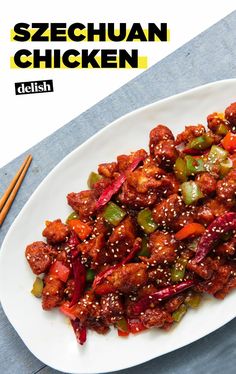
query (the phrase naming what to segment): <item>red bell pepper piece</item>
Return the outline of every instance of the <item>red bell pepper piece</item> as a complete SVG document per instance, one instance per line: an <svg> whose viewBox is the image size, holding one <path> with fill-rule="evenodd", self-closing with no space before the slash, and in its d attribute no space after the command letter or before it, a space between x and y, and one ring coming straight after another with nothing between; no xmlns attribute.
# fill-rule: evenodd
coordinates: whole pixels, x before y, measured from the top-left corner
<svg viewBox="0 0 236 374"><path fill-rule="evenodd" d="M71 324L74 330L76 337L77 340L80 345L82 345L86 342L87 334L87 330L85 326L81 326L81 324L79 320L77 319L75 320L71 320Z"/></svg>
<svg viewBox="0 0 236 374"><path fill-rule="evenodd" d="M129 331L133 334L134 334L138 333L147 329L139 319L128 319L128 321Z"/></svg>
<svg viewBox="0 0 236 374"><path fill-rule="evenodd" d="M157 291L149 295L144 297L138 301L133 306L132 310L135 315L140 315L140 313L146 310L153 303L164 300L165 299L183 291L191 287L197 283L192 280L187 280L178 284L167 287L163 289Z"/></svg>
<svg viewBox="0 0 236 374"><path fill-rule="evenodd" d="M234 212L228 212L223 215L217 218L210 224L205 232L202 236L198 244L198 245L194 260L197 264L198 263L210 252L214 245L220 238L223 234L236 229L236 213Z"/></svg>
<svg viewBox="0 0 236 374"><path fill-rule="evenodd" d="M228 132L226 136L221 140L221 144L222 144L225 150L231 153L235 152L236 150L236 134L234 134L230 132Z"/></svg>
<svg viewBox="0 0 236 374"><path fill-rule="evenodd" d="M127 172L130 172L134 170L139 164L141 162L144 160L144 157L140 157L136 159L131 163L131 164L126 170L126 171L122 173L119 177L106 188L104 190L100 196L96 204L96 209L99 209L110 201L113 195L117 193L125 181Z"/></svg>
<svg viewBox="0 0 236 374"><path fill-rule="evenodd" d="M74 308L72 307L70 307L70 302L68 301L64 302L59 308L60 312L64 314L66 316L72 320L75 320L77 318L75 314L74 313Z"/></svg>
<svg viewBox="0 0 236 374"><path fill-rule="evenodd" d="M126 337L129 336L129 331L125 332L121 330L118 329L117 332L118 330L118 336L122 337Z"/></svg>
<svg viewBox="0 0 236 374"><path fill-rule="evenodd" d="M73 219L68 221L68 225L69 225L71 229L73 229L78 236L81 240L84 240L90 235L92 231L92 227L86 223L85 223L78 219Z"/></svg>
<svg viewBox="0 0 236 374"><path fill-rule="evenodd" d="M132 249L128 255L119 263L101 272L95 277L92 287L93 288L97 287L106 277L113 273L114 270L127 263L138 253L141 247L142 243L142 239L140 238L136 238Z"/></svg>
<svg viewBox="0 0 236 374"><path fill-rule="evenodd" d="M77 257L73 259L72 263L72 267L75 283L74 291L73 294L72 299L70 303L70 307L71 307L77 303L84 292L86 283L86 271L84 266L81 262L79 257Z"/></svg>
<svg viewBox="0 0 236 374"><path fill-rule="evenodd" d="M236 168L236 152L234 153L231 155L230 154L230 158L233 164L233 167Z"/></svg>
<svg viewBox="0 0 236 374"><path fill-rule="evenodd" d="M56 260L51 266L49 272L49 274L56 276L63 282L67 282L68 276L69 278L70 271L71 270L60 261Z"/></svg>
<svg viewBox="0 0 236 374"><path fill-rule="evenodd" d="M202 225L198 223L190 223L186 225L175 234L175 238L178 240L183 240L191 236L194 236L203 234L205 231L205 227Z"/></svg>

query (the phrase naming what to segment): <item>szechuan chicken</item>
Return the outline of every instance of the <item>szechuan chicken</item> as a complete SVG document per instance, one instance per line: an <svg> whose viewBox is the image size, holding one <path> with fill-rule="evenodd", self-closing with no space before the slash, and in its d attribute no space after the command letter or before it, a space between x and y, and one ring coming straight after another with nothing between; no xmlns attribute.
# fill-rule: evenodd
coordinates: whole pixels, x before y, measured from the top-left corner
<svg viewBox="0 0 236 374"><path fill-rule="evenodd" d="M80 192L72 192L67 195L67 202L73 210L64 224L60 219L47 222L42 234L45 239L28 245L25 252L26 258L36 278L32 291L34 296L41 297L43 310L49 311L55 307L69 318L79 344L85 343L88 329L101 334L107 333L111 327L116 328L119 336L124 336L151 328L170 329L172 325L181 320L189 308L197 308L205 292L222 300L236 285L236 103L232 103L223 113L214 112L207 117L207 130L202 124L186 126L184 131L175 137L169 128L160 124L150 131L149 152L141 149L126 155L119 155L116 161L100 164L97 171L90 174L88 180L88 189Z"/></svg>

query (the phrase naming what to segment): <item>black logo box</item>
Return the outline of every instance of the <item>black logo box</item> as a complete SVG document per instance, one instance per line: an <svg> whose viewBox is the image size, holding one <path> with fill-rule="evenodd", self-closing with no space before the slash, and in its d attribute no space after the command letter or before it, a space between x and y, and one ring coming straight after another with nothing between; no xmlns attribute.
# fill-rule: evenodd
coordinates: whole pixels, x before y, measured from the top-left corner
<svg viewBox="0 0 236 374"><path fill-rule="evenodd" d="M40 81L20 82L16 82L15 85L15 94L18 95L27 94L40 93L49 92L53 92L53 80L40 80Z"/></svg>

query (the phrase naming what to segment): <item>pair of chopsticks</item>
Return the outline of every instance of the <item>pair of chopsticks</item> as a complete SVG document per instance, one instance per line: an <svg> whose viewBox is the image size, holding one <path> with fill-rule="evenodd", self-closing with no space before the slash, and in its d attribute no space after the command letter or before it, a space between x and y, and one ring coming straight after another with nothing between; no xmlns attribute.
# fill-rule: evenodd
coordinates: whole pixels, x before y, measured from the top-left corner
<svg viewBox="0 0 236 374"><path fill-rule="evenodd" d="M13 179L12 180L7 189L0 200L0 226L1 226L11 206L20 187L28 169L32 160L32 156L28 155L26 159L24 161L20 168Z"/></svg>

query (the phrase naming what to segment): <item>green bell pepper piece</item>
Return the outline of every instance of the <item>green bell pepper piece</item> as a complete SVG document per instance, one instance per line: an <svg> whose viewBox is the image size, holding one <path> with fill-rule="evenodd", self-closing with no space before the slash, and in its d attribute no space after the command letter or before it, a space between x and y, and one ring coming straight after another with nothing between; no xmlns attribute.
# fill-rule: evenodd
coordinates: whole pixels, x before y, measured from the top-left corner
<svg viewBox="0 0 236 374"><path fill-rule="evenodd" d="M86 281L88 282L92 282L94 280L95 274L94 270L92 269L87 269L86 274Z"/></svg>
<svg viewBox="0 0 236 374"><path fill-rule="evenodd" d="M187 181L187 169L185 159L178 157L174 165L174 171L177 178L180 182L184 182Z"/></svg>
<svg viewBox="0 0 236 374"><path fill-rule="evenodd" d="M137 255L140 256L150 257L150 251L148 247L148 241L146 237L143 237L142 240L141 250L139 251Z"/></svg>
<svg viewBox="0 0 236 374"><path fill-rule="evenodd" d="M193 308L197 308L199 305L201 301L201 295L198 293L193 291L189 291L187 295L185 300L185 304L189 307Z"/></svg>
<svg viewBox="0 0 236 374"><path fill-rule="evenodd" d="M183 258L179 258L173 266L172 265L171 272L171 278L172 282L176 283L183 280L185 273L186 266L187 264L187 260Z"/></svg>
<svg viewBox="0 0 236 374"><path fill-rule="evenodd" d="M187 248L193 251L194 252L196 252L198 246L199 240L200 239L193 239L192 241L187 244Z"/></svg>
<svg viewBox="0 0 236 374"><path fill-rule="evenodd" d="M200 150L204 150L210 147L212 144L214 140L209 134L204 134L204 135L197 137L192 140L188 143L187 148L195 149Z"/></svg>
<svg viewBox="0 0 236 374"><path fill-rule="evenodd" d="M183 199L186 205L188 205L192 204L196 202L201 198L204 197L197 183L193 181L189 181L183 183L180 188L182 193Z"/></svg>
<svg viewBox="0 0 236 374"><path fill-rule="evenodd" d="M225 135L227 134L229 130L227 126L221 123L217 128L215 132L216 132L217 135Z"/></svg>
<svg viewBox="0 0 236 374"><path fill-rule="evenodd" d="M233 166L232 160L229 158L227 158L227 159L221 162L220 165L220 177L222 178L226 176L232 168Z"/></svg>
<svg viewBox="0 0 236 374"><path fill-rule="evenodd" d="M222 148L218 146L214 145L213 145L208 155L208 161L211 163L222 162L226 160L228 156L228 152L226 151Z"/></svg>
<svg viewBox="0 0 236 374"><path fill-rule="evenodd" d="M122 220L125 217L126 213L125 211L116 204L112 202L109 202L106 206L102 214L102 215L106 221L107 222L112 225L115 226L117 226Z"/></svg>
<svg viewBox="0 0 236 374"><path fill-rule="evenodd" d="M186 164L186 168L187 174L188 176L193 175L194 175L200 172L205 171L205 168L203 159L200 158L196 159L193 157L189 155L187 156L185 156Z"/></svg>
<svg viewBox="0 0 236 374"><path fill-rule="evenodd" d="M37 277L36 278L33 284L33 288L32 288L31 292L35 297L40 298L41 298L44 285L43 280L41 278Z"/></svg>
<svg viewBox="0 0 236 374"><path fill-rule="evenodd" d="M175 322L180 322L180 321L186 313L187 311L187 306L185 304L181 304L179 308L174 312L172 314L172 318L173 318Z"/></svg>
<svg viewBox="0 0 236 374"><path fill-rule="evenodd" d="M116 325L117 329L123 332L128 332L129 330L128 324L126 319L124 318L121 319L116 322Z"/></svg>
<svg viewBox="0 0 236 374"><path fill-rule="evenodd" d="M103 177L97 173L93 172L91 172L88 178L87 183L88 187L91 189L92 189L95 183L99 181L99 180Z"/></svg>
<svg viewBox="0 0 236 374"><path fill-rule="evenodd" d="M67 224L70 220L79 219L79 215L74 211L71 213L70 213L66 220L66 222Z"/></svg>
<svg viewBox="0 0 236 374"><path fill-rule="evenodd" d="M139 212L137 217L137 221L140 226L144 231L147 234L149 234L153 232L157 229L157 226L153 219L151 210L149 208L145 208Z"/></svg>

